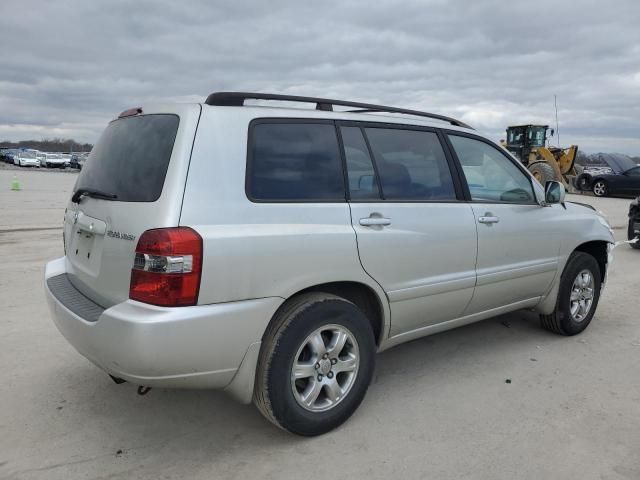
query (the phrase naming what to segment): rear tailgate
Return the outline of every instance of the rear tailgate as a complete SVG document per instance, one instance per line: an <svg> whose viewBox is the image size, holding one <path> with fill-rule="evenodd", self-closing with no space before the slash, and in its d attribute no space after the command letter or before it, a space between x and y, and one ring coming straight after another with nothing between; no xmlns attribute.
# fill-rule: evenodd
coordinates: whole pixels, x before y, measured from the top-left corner
<svg viewBox="0 0 640 480"><path fill-rule="evenodd" d="M81 189L94 190L118 196L114 199L96 198L86 195L77 204L69 200L65 214L64 234L67 273L71 283L87 297L106 308L126 300L129 296L130 277L135 255L135 248L140 235L147 229L178 226L179 218L192 145L201 109L199 104L143 108L141 114L119 118L111 122L96 145L78 177L74 191Z"/></svg>

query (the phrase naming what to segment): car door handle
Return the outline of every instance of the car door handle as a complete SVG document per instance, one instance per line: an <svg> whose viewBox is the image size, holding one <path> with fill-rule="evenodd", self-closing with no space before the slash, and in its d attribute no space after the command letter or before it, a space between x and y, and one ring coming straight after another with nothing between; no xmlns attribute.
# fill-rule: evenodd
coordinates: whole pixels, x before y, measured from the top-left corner
<svg viewBox="0 0 640 480"><path fill-rule="evenodd" d="M495 216L482 216L478 218L478 222L480 223L487 224L491 224L498 223L499 221L499 217Z"/></svg>
<svg viewBox="0 0 640 480"><path fill-rule="evenodd" d="M359 220L360 225L365 226L387 226L391 224L391 220L389 218L379 217L366 217Z"/></svg>

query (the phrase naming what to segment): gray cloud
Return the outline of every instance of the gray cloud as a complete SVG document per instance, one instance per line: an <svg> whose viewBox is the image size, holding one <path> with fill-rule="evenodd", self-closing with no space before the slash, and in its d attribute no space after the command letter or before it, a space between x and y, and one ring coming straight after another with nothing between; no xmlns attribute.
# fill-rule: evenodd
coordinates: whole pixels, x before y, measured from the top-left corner
<svg viewBox="0 0 640 480"><path fill-rule="evenodd" d="M640 155L640 4L635 0L620 0L611 5L589 0L566 2L543 0L535 2L392 1L292 2L127 1L91 2L72 0L61 2L5 0L0 4L0 40L2 47L0 78L0 139L66 136L93 143L110 118L125 108L159 100L200 101L215 90L253 90L335 97L398 105L457 116L498 140L509 123L554 122L553 95L558 94L561 143L576 143L588 151L618 151Z"/></svg>

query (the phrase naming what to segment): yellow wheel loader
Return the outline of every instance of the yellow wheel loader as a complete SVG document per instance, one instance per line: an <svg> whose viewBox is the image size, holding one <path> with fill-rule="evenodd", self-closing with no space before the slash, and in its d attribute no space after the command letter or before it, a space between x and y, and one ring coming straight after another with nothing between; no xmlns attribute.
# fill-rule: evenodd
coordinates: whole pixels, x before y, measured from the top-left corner
<svg viewBox="0 0 640 480"><path fill-rule="evenodd" d="M545 125L530 125L510 126L506 129L507 141L500 141L504 148L512 153L521 161L540 183L544 186L546 182L554 180L562 182L568 191L572 186L571 178L576 176L574 167L578 146L574 145L564 149L547 145L549 127ZM554 135L554 130L550 128L550 136Z"/></svg>

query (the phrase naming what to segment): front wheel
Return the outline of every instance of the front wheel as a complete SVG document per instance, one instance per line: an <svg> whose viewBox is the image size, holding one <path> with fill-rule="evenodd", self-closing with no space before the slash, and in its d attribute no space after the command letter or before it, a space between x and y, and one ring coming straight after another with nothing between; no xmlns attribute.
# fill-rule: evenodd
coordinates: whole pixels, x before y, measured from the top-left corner
<svg viewBox="0 0 640 480"><path fill-rule="evenodd" d="M556 180L555 176L555 172L552 166L546 162L542 161L543 162L536 162L529 165L528 169L532 174L539 182L543 187L546 185L546 182Z"/></svg>
<svg viewBox="0 0 640 480"><path fill-rule="evenodd" d="M263 415L274 424L292 433L307 436L319 435L329 431L346 421L358 407L365 395L373 373L375 358L375 341L369 320L357 306L347 300L333 295L321 293L307 293L293 299L280 310L265 334L257 367L254 395L254 402Z"/></svg>
<svg viewBox="0 0 640 480"><path fill-rule="evenodd" d="M598 197L604 197L608 195L608 190L606 182L602 180L597 180L597 181L593 183L592 188L594 195Z"/></svg>
<svg viewBox="0 0 640 480"><path fill-rule="evenodd" d="M594 257L584 252L573 252L570 256L561 277L556 308L553 314L540 316L542 327L555 333L568 336L578 334L585 330L593 318L599 299L601 287L601 272L598 264Z"/></svg>

